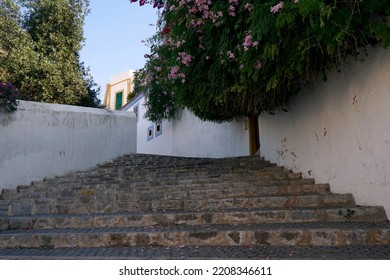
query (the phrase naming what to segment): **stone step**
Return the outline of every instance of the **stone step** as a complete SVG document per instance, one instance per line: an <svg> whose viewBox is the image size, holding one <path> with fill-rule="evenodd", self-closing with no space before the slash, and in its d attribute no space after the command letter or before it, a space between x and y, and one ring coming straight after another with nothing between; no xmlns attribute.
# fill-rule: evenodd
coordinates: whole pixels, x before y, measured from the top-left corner
<svg viewBox="0 0 390 280"><path fill-rule="evenodd" d="M135 212L153 212L173 210L182 210L186 211L220 209L232 208L237 209L246 209L264 207L282 207L286 208L309 207L336 206L354 206L355 202L352 195L348 194L312 194L298 193L295 195L279 195L257 196L252 193L238 193L234 196L225 195L222 193L215 198L210 194L201 193L192 197L181 197L177 194L173 193L166 193L165 197L161 197L157 199L153 196L131 195L117 195L103 194L98 197L93 195L77 196L71 196L59 198L22 199L10 201L7 210L8 215L13 216L18 215L51 214L90 213Z"/></svg>
<svg viewBox="0 0 390 280"><path fill-rule="evenodd" d="M359 260L363 261L372 260L390 260L390 246L381 245L381 246L374 245L368 246L357 245L339 246L278 246L260 245L258 246L160 246L135 246L95 247L73 248L14 248L0 249L0 259L5 260L115 260L180 260L178 259L187 260L191 259L198 260L218 259L223 260L246 260L250 259L255 260L317 260L321 261L326 260Z"/></svg>
<svg viewBox="0 0 390 280"><path fill-rule="evenodd" d="M172 199L196 199L211 198L218 199L239 197L262 196L278 196L289 195L312 194L325 194L329 193L329 185L291 185L279 186L271 185L267 186L265 185L259 186L243 183L236 184L228 183L222 184L198 184L165 186L161 188L151 187L137 187L136 192L140 200Z"/></svg>
<svg viewBox="0 0 390 280"><path fill-rule="evenodd" d="M355 206L354 198L350 195L339 195L335 194L327 195L311 195L282 196L238 197L232 198L216 199L210 198L189 200L189 199L170 199L165 200L161 199L157 200L141 200L138 204L140 211L152 211L156 212L165 210L176 211L182 210L186 211L212 209L224 209L229 208L242 209L246 209L264 207L283 207L287 208L298 207L310 207L333 206Z"/></svg>
<svg viewBox="0 0 390 280"><path fill-rule="evenodd" d="M60 181L63 180L87 178L93 179L94 178L105 178L105 176L115 174L132 175L136 174L142 176L152 174L152 175L169 174L174 174L178 176L184 176L190 174L200 174L205 175L210 174L238 173L240 174L258 172L260 171L265 172L278 172L285 171L283 167L278 167L274 164L271 164L267 162L261 162L261 164L252 165L232 164L224 164L222 165L217 163L213 164L195 164L186 166L174 165L141 166L136 164L123 166L112 165L102 166L87 171L79 172L56 178L55 179Z"/></svg>
<svg viewBox="0 0 390 280"><path fill-rule="evenodd" d="M63 215L59 214L55 215L39 215L4 217L0 217L0 230L31 229L70 228L124 227L148 227L178 225L228 224L252 224L279 223L287 223L353 221L372 221L381 222L388 221L383 207L356 207L344 207L332 208L326 207L291 209L278 208L268 209L264 208L245 210L229 209L217 211L187 212L136 213L85 214Z"/></svg>
<svg viewBox="0 0 390 280"><path fill-rule="evenodd" d="M123 182L122 184L106 185L102 184L96 185L79 185L75 184L56 187L51 187L41 188L31 187L22 192L13 190L3 190L3 198L0 202L6 200L26 199L51 197L52 198L61 198L71 196L95 196L101 194L122 194L130 191L135 190L139 193L146 193L150 192L158 194L173 191L202 192L200 191L221 192L226 195L244 192L260 195L280 194L308 193L320 193L329 192L330 189L328 184L313 184L304 180L285 182L281 181L263 182L203 182L174 182L171 184L161 185L158 183L141 183Z"/></svg>
<svg viewBox="0 0 390 280"><path fill-rule="evenodd" d="M33 186L37 187L41 186L46 187L49 185L59 185L76 183L81 184L86 183L90 184L115 183L119 183L124 180L119 179L124 177L128 182L141 182L156 181L156 177L161 184L173 184L171 182L179 182L184 181L184 182L200 180L203 182L219 179L219 181L239 182L243 180L252 181L268 181L302 179L302 173L293 173L290 171L281 171L277 172L267 171L254 171L242 173L223 172L219 170L213 173L203 172L198 171L189 173L167 172L163 170L159 170L158 172L147 172L145 173L137 171L136 175L134 171L128 172L121 172L118 174L106 174L98 173L95 175L91 175L91 173L86 173L90 175L82 175L70 177L56 178L43 183L35 182ZM19 192L23 192L24 186L17 189Z"/></svg>
<svg viewBox="0 0 390 280"><path fill-rule="evenodd" d="M137 181L125 180L119 183L82 183L70 183L58 185L47 185L32 186L20 188L16 190L3 190L2 195L3 200L10 200L51 197L56 198L58 197L94 195L97 193L108 193L121 195L132 191L133 187L138 192L152 192L156 195L166 192L175 191L187 191L192 190L195 192L203 190L213 192L228 194L244 191L259 195L261 194L290 193L303 192L318 193L329 192L329 184L315 184L312 179L273 180L271 181L256 181L244 180L235 182L226 180L222 181L217 178L212 179L191 179L168 181Z"/></svg>
<svg viewBox="0 0 390 280"><path fill-rule="evenodd" d="M390 223L354 222L324 222L320 223L267 224L263 225L210 225L193 226L181 225L162 227L155 227L91 228L38 229L28 230L12 230L0 232L0 248L35 248L44 247L54 248L132 246L259 246L266 245L289 246L310 246L385 245L390 245Z"/></svg>
<svg viewBox="0 0 390 280"><path fill-rule="evenodd" d="M82 174L90 175L91 171L96 174L114 173L131 172L137 171L137 174L163 173L179 173L177 174L200 172L213 173L217 171L225 173L237 172L239 173L243 172L260 171L285 170L281 167L277 167L275 164L271 164L267 162L260 162L262 163L244 165L234 164L195 164L187 166L173 165L147 166L132 165L126 166L108 166L95 168L88 172L80 172L74 173L74 176L84 175Z"/></svg>
<svg viewBox="0 0 390 280"><path fill-rule="evenodd" d="M115 159L115 160L98 165L99 168L111 168L119 166L128 166L133 167L135 166L143 169L146 168L154 168L164 166L169 166L180 167L186 166L190 168L207 165L206 166L212 165L213 166L223 165L234 166L244 166L260 164L261 165L265 163L268 164L275 165L266 161L262 158L257 156L249 157L225 158L218 159L206 158L191 158L168 156L147 155L133 154L134 155L129 155Z"/></svg>

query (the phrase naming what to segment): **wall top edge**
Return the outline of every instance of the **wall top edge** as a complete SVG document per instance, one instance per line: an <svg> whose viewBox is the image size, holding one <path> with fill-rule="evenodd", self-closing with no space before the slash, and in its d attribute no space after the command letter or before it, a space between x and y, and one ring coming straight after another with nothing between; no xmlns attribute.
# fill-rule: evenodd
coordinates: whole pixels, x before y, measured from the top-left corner
<svg viewBox="0 0 390 280"><path fill-rule="evenodd" d="M48 103L29 101L22 100L18 100L19 104L17 109L21 111L30 110L45 110L59 112L67 112L82 113L86 113L98 115L115 115L122 116L135 117L135 114L133 112L119 111L115 110L113 111L102 108L95 108L85 107L70 105L60 104Z"/></svg>

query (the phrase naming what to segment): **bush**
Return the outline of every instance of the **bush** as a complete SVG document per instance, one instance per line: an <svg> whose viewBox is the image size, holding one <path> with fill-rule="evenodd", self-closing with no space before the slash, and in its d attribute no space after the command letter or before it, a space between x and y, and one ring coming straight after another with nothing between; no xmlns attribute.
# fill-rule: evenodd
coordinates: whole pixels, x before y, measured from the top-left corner
<svg viewBox="0 0 390 280"><path fill-rule="evenodd" d="M18 91L12 83L8 82L4 82L0 81L0 108L4 108L7 112L12 112L17 110L17 106L18 104L17 99L19 95Z"/></svg>

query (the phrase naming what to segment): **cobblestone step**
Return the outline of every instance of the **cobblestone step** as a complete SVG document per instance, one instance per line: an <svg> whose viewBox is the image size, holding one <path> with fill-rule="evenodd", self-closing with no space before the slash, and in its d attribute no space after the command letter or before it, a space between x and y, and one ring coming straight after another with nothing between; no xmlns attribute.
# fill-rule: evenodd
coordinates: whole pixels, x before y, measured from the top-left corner
<svg viewBox="0 0 390 280"><path fill-rule="evenodd" d="M230 224L250 224L283 223L320 222L337 221L370 221L383 222L387 220L383 207L343 207L335 208L319 207L314 209L310 208L292 209L276 208L270 209L262 208L243 211L244 210L228 209L221 211L184 212L142 213L77 214L71 215L39 215L4 217L0 217L0 230L17 229L39 229L62 228L70 227L75 228L112 227L146 227L176 225Z"/></svg>
<svg viewBox="0 0 390 280"><path fill-rule="evenodd" d="M9 200L6 210L8 216L23 215L48 214L93 213L132 212L147 212L170 211L174 210L179 211L192 211L213 210L230 208L239 209L244 209L274 207L294 208L301 207L316 207L331 206L338 207L355 205L353 196L349 194L325 194L298 193L295 195L289 195L277 193L277 195L262 195L244 191L234 193L222 192L218 194L211 192L205 191L193 194L183 193L167 192L161 197L153 195L114 194L106 193L99 195L93 194L92 192L87 195L73 196L68 196L60 198L45 198L29 199Z"/></svg>
<svg viewBox="0 0 390 280"><path fill-rule="evenodd" d="M203 166L218 166L239 167L254 166L258 165L262 166L265 164L275 166L275 164L270 163L262 158L260 157L247 157L225 158L221 159L201 158L193 158L177 157L169 156L171 157L154 155L152 159L149 154L133 154L120 157L110 162L105 163L98 166L100 168L106 168L110 169L114 167L125 166L127 167L145 169L145 168L152 169L164 167L186 167L191 168Z"/></svg>
<svg viewBox="0 0 390 280"><path fill-rule="evenodd" d="M108 182L79 182L55 184L51 184L47 182L41 183L41 185L23 186L13 190L6 189L2 191L2 200L9 200L48 197L46 196L56 197L73 196L93 192L105 192L128 191L134 187L140 191L164 192L174 190L186 190L193 189L216 190L225 189L230 191L244 188L251 189L255 192L261 188L275 187L281 187L292 190L295 188L307 189L311 189L310 192L321 192L325 189L329 190L329 185L323 184L314 184L314 180L308 179L270 180L272 181L262 180L256 180L252 181L243 177L239 180L222 180L219 178L199 178L193 179L189 178L180 180L141 180L121 179L120 181Z"/></svg>
<svg viewBox="0 0 390 280"><path fill-rule="evenodd" d="M166 246L136 246L94 247L72 248L14 248L0 249L0 259L25 260L155 260L168 259L172 260L185 259L209 259L234 260L241 259L245 260L252 259L277 260L386 260L390 259L390 245L372 246L365 246L359 245L349 246L276 246L260 245L258 246Z"/></svg>
<svg viewBox="0 0 390 280"><path fill-rule="evenodd" d="M257 246L261 245L286 246L333 246L364 245L368 246L377 245L390 245L390 227L388 223L357 222L333 222L331 223L305 223L254 225L213 225L157 227L147 228L143 227L105 228L93 228L89 229L81 228L49 229L20 230L11 230L4 232L0 232L0 248L34 248L45 247L54 248L120 246Z"/></svg>
<svg viewBox="0 0 390 280"><path fill-rule="evenodd" d="M310 194L325 194L329 193L329 185L293 185L277 186L273 185L267 186L254 186L250 184L240 183L238 184L226 183L224 184L200 184L164 186L163 188L147 187L137 188L136 191L140 200L172 199L193 199L212 198L217 199L241 197L262 196L278 196Z"/></svg>
<svg viewBox="0 0 390 280"><path fill-rule="evenodd" d="M232 197L239 193L246 192L255 195L275 195L303 193L328 193L330 189L329 184L314 184L310 179L296 180L283 180L266 182L264 181L249 182L244 180L235 182L233 181L227 181L200 179L202 180L186 180L166 182L151 181L133 182L130 180L125 180L120 183L114 183L106 184L102 183L90 184L70 183L59 185L40 187L33 186L25 188L22 190L3 190L3 200L32 199L51 197L52 198L60 198L74 196L93 196L101 194L106 195L120 195L135 191L141 194L153 193L156 196L169 192L190 192L194 194L204 192L214 193L228 195Z"/></svg>
<svg viewBox="0 0 390 280"><path fill-rule="evenodd" d="M287 208L298 207L310 207L333 206L354 206L355 204L352 195L333 195L307 195L285 196L263 196L259 197L253 196L247 197L223 198L212 199L214 198L205 198L196 200L182 199L172 199L140 200L138 206L141 211L153 211L174 210L178 211L182 210L187 211L195 210L220 209L230 208L241 209L246 209L264 207L283 207Z"/></svg>

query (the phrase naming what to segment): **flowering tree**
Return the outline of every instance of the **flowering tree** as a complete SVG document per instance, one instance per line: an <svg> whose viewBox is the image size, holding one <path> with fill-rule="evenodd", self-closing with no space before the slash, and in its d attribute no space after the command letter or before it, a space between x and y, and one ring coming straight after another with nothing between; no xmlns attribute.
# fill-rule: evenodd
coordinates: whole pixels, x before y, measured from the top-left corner
<svg viewBox="0 0 390 280"><path fill-rule="evenodd" d="M186 107L203 120L222 121L229 120L237 116L258 116L261 112L281 109L294 94L303 86L314 81L320 72L325 79L329 71L337 68L347 55L359 56L363 47L381 42L386 48L390 42L390 29L386 21L390 14L390 2L386 0L318 0L263 1L255 0L159 0L139 1L140 6L149 3L162 9L157 35L150 39L151 51L144 69L137 73L136 90L147 92L148 119L157 120L174 117L178 109Z"/></svg>

